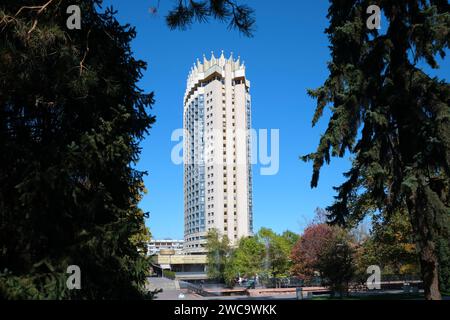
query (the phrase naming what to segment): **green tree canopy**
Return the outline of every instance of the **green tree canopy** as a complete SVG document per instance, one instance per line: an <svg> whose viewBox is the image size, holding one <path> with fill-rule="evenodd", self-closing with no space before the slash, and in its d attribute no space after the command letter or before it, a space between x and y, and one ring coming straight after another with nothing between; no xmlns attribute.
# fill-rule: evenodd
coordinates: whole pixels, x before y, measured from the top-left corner
<svg viewBox="0 0 450 320"><path fill-rule="evenodd" d="M264 267L264 271L269 273L274 277L281 275L286 275L290 268L290 255L293 244L292 243L292 237L290 233L284 234L288 237L284 237L277 234L272 230L267 228L261 228L257 235L258 240L265 248Z"/></svg>
<svg viewBox="0 0 450 320"><path fill-rule="evenodd" d="M290 251L298 241L300 237L299 234L296 233L289 230L285 230L280 236L286 244L288 246L288 250Z"/></svg>
<svg viewBox="0 0 450 320"><path fill-rule="evenodd" d="M242 238L239 241L234 247L230 246L229 239L225 236L221 236L216 229L212 229L208 232L206 250L207 248L208 274L209 278L215 279L224 282L230 286L234 285L234 281L238 276L251 278L257 275L262 276L274 277L285 276L289 274L292 262L290 257L292 249L298 239L298 235L290 231L285 231L281 235L277 234L272 230L267 228L262 228L255 236Z"/></svg>
<svg viewBox="0 0 450 320"><path fill-rule="evenodd" d="M383 267L384 273L407 274L415 274L419 270L417 253L413 237L412 228L406 212L402 211L397 211L391 215L388 219L377 216L373 222L372 236L369 241L372 243L373 249L378 260L377 264Z"/></svg>
<svg viewBox="0 0 450 320"><path fill-rule="evenodd" d="M263 260L265 256L265 248L263 244L255 237L250 237L246 238L242 238L239 242L238 247L234 251L232 259L232 275L234 278L238 274L242 276L252 277L259 274L263 271Z"/></svg>
<svg viewBox="0 0 450 320"><path fill-rule="evenodd" d="M212 229L208 231L207 236L206 251L207 249L207 273L209 278L214 279L221 282L225 282L228 278L226 274L226 267L230 260L232 252L228 238L225 234L224 236L220 235L217 229Z"/></svg>

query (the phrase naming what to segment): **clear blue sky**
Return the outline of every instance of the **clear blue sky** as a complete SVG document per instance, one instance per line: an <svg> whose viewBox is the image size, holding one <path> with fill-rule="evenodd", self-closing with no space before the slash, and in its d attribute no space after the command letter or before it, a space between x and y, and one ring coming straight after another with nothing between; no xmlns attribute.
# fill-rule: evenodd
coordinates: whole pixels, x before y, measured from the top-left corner
<svg viewBox="0 0 450 320"><path fill-rule="evenodd" d="M170 31L165 24L164 16L175 2L170 0L160 0L160 13L153 17L147 9L157 4L159 0L107 0L104 4L112 4L118 11L118 20L136 26L138 36L133 43L133 50L137 58L147 61L148 66L140 85L146 91L154 91L156 99L153 111L157 118L156 124L142 144L142 153L138 168L149 172L144 181L149 192L142 201L141 207L150 214L147 224L155 238L183 238L183 166L171 163L171 150L175 143L170 141L172 130L182 127L183 98L187 75L192 64L205 53L209 57L212 50L218 55L222 49L228 58L230 52L244 60L247 67L247 77L251 81L252 109L252 127L256 128L280 129L280 172L273 176L260 176L258 164L253 167L254 231L264 226L279 232L288 229L300 233L312 218L316 207L326 207L332 203L334 193L332 188L343 181L342 173L350 167L348 156L343 159L333 159L331 165L323 168L318 188L310 190L311 164L300 161L299 156L315 150L320 136L327 124L328 113L314 129L310 126L316 103L306 95L306 89L319 87L328 75L326 64L329 59L328 39L324 33L328 4L326 0L302 1L296 0L274 1L249 0L245 2L255 9L257 28L253 38L247 38L235 31L228 30L227 25L213 20L208 24L198 24L185 31ZM448 58L436 74L448 76L450 68Z"/></svg>

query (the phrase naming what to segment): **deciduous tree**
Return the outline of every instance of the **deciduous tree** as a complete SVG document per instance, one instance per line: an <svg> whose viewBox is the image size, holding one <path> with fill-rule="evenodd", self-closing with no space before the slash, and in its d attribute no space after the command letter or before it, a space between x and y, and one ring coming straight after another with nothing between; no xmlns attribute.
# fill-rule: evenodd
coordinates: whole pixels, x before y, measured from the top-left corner
<svg viewBox="0 0 450 320"><path fill-rule="evenodd" d="M330 288L334 296L337 292L341 297L348 294L349 284L355 273L355 266L354 262L355 246L353 240L347 231L341 228L334 226L332 229L332 234L324 242L324 246L319 250L317 258L317 269L320 273L322 279L322 283Z"/></svg>
<svg viewBox="0 0 450 320"><path fill-rule="evenodd" d="M217 229L211 229L207 234L206 251L207 249L207 273L209 278L214 279L220 282L225 282L225 280L230 278L226 274L226 267L229 263L231 258L232 250L227 235L220 235ZM228 275L230 272L228 269Z"/></svg>
<svg viewBox="0 0 450 320"><path fill-rule="evenodd" d="M265 248L264 244L259 241L256 237L247 237L240 240L238 245L233 254L231 263L233 266L234 277L239 274L242 276L252 277L262 272L263 268L263 261L265 257Z"/></svg>
<svg viewBox="0 0 450 320"><path fill-rule="evenodd" d="M289 270L290 266L290 258L289 260L291 249L292 249L288 241L284 238L276 234L273 230L266 228L261 228L257 235L257 237L261 244L264 245L265 249L264 254L265 252L264 262L263 262L265 271L275 277L282 275L286 275Z"/></svg>
<svg viewBox="0 0 450 320"><path fill-rule="evenodd" d="M325 247L325 243L332 237L333 231L332 227L324 223L319 224L313 224L307 227L294 247L291 254L292 266L291 270L293 274L304 279L309 280L315 276L316 271L318 271L318 265L319 255L321 251Z"/></svg>

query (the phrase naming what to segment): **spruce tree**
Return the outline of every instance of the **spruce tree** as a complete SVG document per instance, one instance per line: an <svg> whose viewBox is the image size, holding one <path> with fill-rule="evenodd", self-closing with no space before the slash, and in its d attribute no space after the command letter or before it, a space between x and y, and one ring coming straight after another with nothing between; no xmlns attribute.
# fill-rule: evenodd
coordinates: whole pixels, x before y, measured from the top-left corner
<svg viewBox="0 0 450 320"><path fill-rule="evenodd" d="M153 101L153 93L145 93L137 85L147 64L133 57L130 44L136 34L134 28L119 23L112 8L103 9L101 0L17 0L0 1L0 299L137 299L146 297L145 284L150 264L144 253L149 235L143 219L148 215L137 206L145 189L142 178L145 173L134 168L140 153L139 143L155 121L155 117L148 113ZM195 19L204 22L208 16L228 21L230 25L249 35L253 21L250 8L229 1L212 0L207 3L191 1L185 6L181 2L166 17L170 27L185 27ZM68 265L78 265L81 271L81 290L69 290L65 283L68 277L66 273ZM81 29L69 29L66 22L70 16L66 10L73 5L79 6L81 15Z"/></svg>
<svg viewBox="0 0 450 320"><path fill-rule="evenodd" d="M333 0L330 5L328 15L330 23L326 31L331 44L331 60L329 64L329 76L322 87L309 91L310 95L318 100L313 122L315 126L326 106L330 106L332 114L325 132L322 136L316 152L303 156L303 160L313 160L312 188L317 186L321 167L330 161L331 156L343 157L347 150L354 155L352 167L346 174L347 180L337 188L336 202L329 208L333 222L345 225L364 216L366 208L374 204L381 210L388 213L400 208L406 208L412 225L419 254L426 299L440 299L438 279L439 268L437 242L448 231L450 170L450 88L448 82L428 75L421 66L425 63L432 68L438 68L436 56L444 57L449 45L450 16L448 2L444 0ZM368 18L367 9L370 5L379 5L386 18L381 30L369 29L366 24Z"/></svg>
<svg viewBox="0 0 450 320"><path fill-rule="evenodd" d="M136 34L134 29L117 21L111 8L100 13L100 1L72 1L9 1L0 7L0 219L0 297L11 299L64 299L68 298L97 299L142 298L149 262L138 250L142 244L132 239L144 228L145 213L136 206L143 190L142 177L144 173L132 168L139 155L138 143L154 122L154 117L148 114L154 95L145 93L136 86L147 64L132 57L130 43ZM79 4L82 14L82 29L70 30L66 28L67 6ZM81 290L69 290L66 285L68 265L79 265L81 272Z"/></svg>

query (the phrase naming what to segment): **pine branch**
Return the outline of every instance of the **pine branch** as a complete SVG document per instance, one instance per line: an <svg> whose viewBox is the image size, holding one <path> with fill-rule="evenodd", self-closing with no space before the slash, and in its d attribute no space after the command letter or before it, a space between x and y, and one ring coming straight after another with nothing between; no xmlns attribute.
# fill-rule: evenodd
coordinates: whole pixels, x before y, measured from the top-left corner
<svg viewBox="0 0 450 320"><path fill-rule="evenodd" d="M89 38L91 31L91 29L90 29L87 34L86 45L86 50L82 59L80 62L80 77L82 74L82 70L86 68L84 65L85 60L88 54L90 49L89 48Z"/></svg>
<svg viewBox="0 0 450 320"><path fill-rule="evenodd" d="M18 21L17 19L20 14L25 10L37 10L37 16L38 16L44 12L45 10L54 0L49 0L48 2L40 6L23 6L16 12L14 16L5 15L0 22L0 25L4 23L5 24L1 31L3 31L7 24L11 22L12 21ZM31 28L28 32L29 35L36 27L38 23L38 21L37 17L33 20L33 24Z"/></svg>

